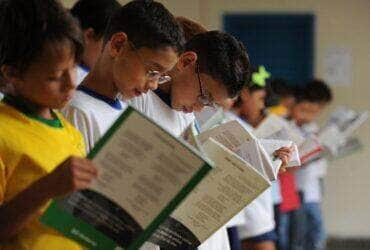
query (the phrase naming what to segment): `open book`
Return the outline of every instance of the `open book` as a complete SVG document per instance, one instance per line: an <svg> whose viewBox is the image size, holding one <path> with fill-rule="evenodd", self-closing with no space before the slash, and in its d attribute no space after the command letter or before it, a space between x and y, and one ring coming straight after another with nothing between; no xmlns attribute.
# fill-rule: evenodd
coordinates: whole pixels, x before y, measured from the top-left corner
<svg viewBox="0 0 370 250"><path fill-rule="evenodd" d="M202 144L205 154L215 163L215 169L207 175L195 189L159 228L149 240L164 249L194 249L200 245L229 221L270 186L269 181L257 171L247 162L220 143L211 138L207 138Z"/></svg>
<svg viewBox="0 0 370 250"><path fill-rule="evenodd" d="M279 116L273 114L269 114L261 123L256 129L253 133L259 138L270 139L285 140L289 140L294 142L298 146L303 143L305 139L298 130L294 128L290 122L283 118Z"/></svg>
<svg viewBox="0 0 370 250"><path fill-rule="evenodd" d="M240 156L243 160L250 164L257 171L269 181L273 181L277 179L278 173L282 163L279 159L276 159L272 154L281 147L289 147L291 146L296 147L292 141L284 140L269 140L271 139L262 140L258 139L254 134L250 133L238 120L232 120L210 130L204 132L199 135L199 141L203 143L209 138L213 138L233 152ZM296 150L290 166L300 165L298 154L298 151Z"/></svg>
<svg viewBox="0 0 370 250"><path fill-rule="evenodd" d="M301 163L297 165L306 164L319 158L323 156L325 149L323 145L319 141L315 134L305 137L302 134L292 123L283 118L273 114L271 114L266 118L256 130L256 135L262 138L276 139L283 140L290 140L294 142L298 145L299 156L299 160L294 163ZM293 158L297 157L293 153Z"/></svg>
<svg viewBox="0 0 370 250"><path fill-rule="evenodd" d="M59 231L90 249L137 249L147 240L199 183L212 168L210 163L185 142L175 138L152 121L129 106L97 144L88 157L99 170L99 175L88 190L76 192L64 199L53 201L45 213L41 218L41 222Z"/></svg>
<svg viewBox="0 0 370 250"><path fill-rule="evenodd" d="M225 114L222 108L204 107L201 112L195 112L195 116L197 121L198 127L199 125L198 130L201 132L208 130L215 127L215 126L219 125L223 122L225 118Z"/></svg>
<svg viewBox="0 0 370 250"><path fill-rule="evenodd" d="M334 157L339 154L340 148L344 146L347 142L351 136L363 123L367 121L369 114L367 111L359 112L349 109L345 107L338 107L331 115L327 123L320 131L318 137L319 142L331 153Z"/></svg>
<svg viewBox="0 0 370 250"><path fill-rule="evenodd" d="M206 155L215 165L215 169L208 175L201 182L196 188L158 229L149 240L165 249L193 249L200 245L209 237L227 223L235 225L240 224L239 218L229 221L262 193L271 185L270 181L276 179L281 162L270 155L276 150L284 146L292 146L292 142L270 140L258 141L239 121L233 120L197 135L192 125L182 134L191 144ZM269 149L264 150L262 143Z"/></svg>

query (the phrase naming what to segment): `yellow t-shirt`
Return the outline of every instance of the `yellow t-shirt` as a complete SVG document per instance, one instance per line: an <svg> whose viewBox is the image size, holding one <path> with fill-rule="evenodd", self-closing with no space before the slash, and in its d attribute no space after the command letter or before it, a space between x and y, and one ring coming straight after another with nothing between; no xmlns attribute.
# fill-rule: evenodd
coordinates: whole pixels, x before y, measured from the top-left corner
<svg viewBox="0 0 370 250"><path fill-rule="evenodd" d="M34 119L30 118L7 104L0 103L0 204L8 201L35 181L49 173L57 166L70 156L84 156L84 145L82 137L79 132L75 129L58 113L56 114L61 123L62 127L55 127ZM62 249L82 249L82 247L73 241L64 237L54 230L44 226L36 219L27 225L15 238L10 241L0 243L0 249L28 250L51 249L55 250ZM45 208L40 209L40 216Z"/></svg>
<svg viewBox="0 0 370 250"><path fill-rule="evenodd" d="M278 106L273 106L268 108L269 113L275 114L279 116L287 116L288 114L288 110L285 106L281 105L276 105Z"/></svg>

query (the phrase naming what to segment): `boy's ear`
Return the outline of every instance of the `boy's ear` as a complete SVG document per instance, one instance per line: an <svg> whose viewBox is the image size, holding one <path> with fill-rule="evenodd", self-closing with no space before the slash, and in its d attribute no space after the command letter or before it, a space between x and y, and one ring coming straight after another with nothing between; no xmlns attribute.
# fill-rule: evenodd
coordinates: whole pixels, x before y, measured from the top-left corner
<svg viewBox="0 0 370 250"><path fill-rule="evenodd" d="M248 100L250 98L250 94L248 89L245 87L244 87L241 92L240 95L240 97L243 102Z"/></svg>
<svg viewBox="0 0 370 250"><path fill-rule="evenodd" d="M86 43L92 40L96 41L97 39L93 28L89 28L83 31L84 41Z"/></svg>
<svg viewBox="0 0 370 250"><path fill-rule="evenodd" d="M128 46L128 39L126 33L122 32L118 32L118 33L113 34L108 44L109 48L110 55L113 57L115 57L123 52L125 47Z"/></svg>
<svg viewBox="0 0 370 250"><path fill-rule="evenodd" d="M187 51L183 53L182 53L179 58L177 66L179 70L181 70L189 66L195 65L197 61L198 58L196 53L192 51Z"/></svg>
<svg viewBox="0 0 370 250"><path fill-rule="evenodd" d="M19 78L20 78L20 74L19 70L12 66L6 65L2 65L1 68L0 67L2 77L5 81L6 82L13 82L14 79Z"/></svg>

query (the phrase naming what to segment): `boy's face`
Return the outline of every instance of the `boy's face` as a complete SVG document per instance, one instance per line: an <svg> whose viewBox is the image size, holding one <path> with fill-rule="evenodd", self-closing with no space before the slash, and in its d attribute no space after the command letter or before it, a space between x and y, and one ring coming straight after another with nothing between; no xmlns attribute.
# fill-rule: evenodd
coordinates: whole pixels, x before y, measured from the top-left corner
<svg viewBox="0 0 370 250"><path fill-rule="evenodd" d="M291 113L292 118L293 118L298 126L302 126L302 125L310 123L316 120L321 112L325 106L325 104L304 101L298 103L293 106Z"/></svg>
<svg viewBox="0 0 370 250"><path fill-rule="evenodd" d="M250 124L256 124L260 121L262 112L264 110L265 106L265 101L266 93L265 89L256 90L251 93L246 89L243 89L241 96L242 104L241 109L241 113L246 119Z"/></svg>
<svg viewBox="0 0 370 250"><path fill-rule="evenodd" d="M180 56L179 61L174 72L173 78L171 82L171 92L172 108L178 111L182 111L188 113L201 110L208 104L217 104L226 108L228 105L229 98L227 90L224 85L207 74L197 71L197 55L193 52L185 52Z"/></svg>
<svg viewBox="0 0 370 250"><path fill-rule="evenodd" d="M7 82L8 82L13 86L14 95L22 97L27 101L41 108L59 109L64 107L72 98L76 87L75 82L76 73L75 72L75 56L71 45L67 42L50 42L45 45L42 53L23 73L13 68L9 70L5 73Z"/></svg>
<svg viewBox="0 0 370 250"><path fill-rule="evenodd" d="M124 33L120 33L113 35L111 40L108 44L110 47L110 53L113 59L112 71L113 77L113 81L115 86L125 99L130 99L145 93L149 90L155 90L158 86L158 76L164 75L176 65L178 58L178 53L171 47L165 47L158 49L153 49L145 47L138 49L134 48L133 44L128 40ZM152 77L156 71L156 77Z"/></svg>
<svg viewBox="0 0 370 250"><path fill-rule="evenodd" d="M295 99L294 96L285 96L280 99L280 104L287 108L289 110L291 110L295 103Z"/></svg>

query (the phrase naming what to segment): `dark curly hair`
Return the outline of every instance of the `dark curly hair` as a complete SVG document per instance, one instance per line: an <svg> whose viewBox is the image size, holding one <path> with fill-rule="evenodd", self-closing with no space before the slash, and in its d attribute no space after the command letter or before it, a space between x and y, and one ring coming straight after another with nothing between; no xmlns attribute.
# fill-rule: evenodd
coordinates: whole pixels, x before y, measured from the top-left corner
<svg viewBox="0 0 370 250"><path fill-rule="evenodd" d="M108 24L110 17L122 6L115 0L78 0L74 5L70 11L73 16L77 18L83 31L89 28L92 28L97 39L99 39L103 37L106 28Z"/></svg>
<svg viewBox="0 0 370 250"><path fill-rule="evenodd" d="M236 97L240 92L245 84L249 82L251 77L251 66L246 49L241 42L231 35L220 31L207 31L209 32L201 33L196 35L186 43L185 48L186 51L192 51L197 52L200 71L209 75L214 79L220 81L226 88L230 98Z"/></svg>
<svg viewBox="0 0 370 250"><path fill-rule="evenodd" d="M0 28L1 32L0 41L0 66L5 65L13 66L22 72L26 70L32 62L38 58L42 54L45 44L49 43L57 43L66 41L70 43L73 49L77 61L83 52L82 35L77 22L63 6L58 1L54 0L2 0L0 3Z"/></svg>
<svg viewBox="0 0 370 250"><path fill-rule="evenodd" d="M327 84L323 81L319 80L313 80L301 87L297 87L294 95L297 103L303 102L305 101L315 103L327 103L331 102L333 98L331 90Z"/></svg>

